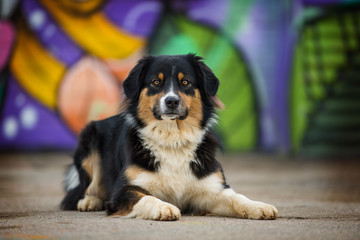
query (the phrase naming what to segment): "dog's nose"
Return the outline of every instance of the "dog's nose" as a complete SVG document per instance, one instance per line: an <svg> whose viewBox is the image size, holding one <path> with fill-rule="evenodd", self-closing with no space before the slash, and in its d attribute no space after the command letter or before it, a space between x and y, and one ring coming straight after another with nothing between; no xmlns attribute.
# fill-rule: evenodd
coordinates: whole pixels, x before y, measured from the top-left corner
<svg viewBox="0 0 360 240"><path fill-rule="evenodd" d="M179 100L177 98L173 97L167 97L165 100L165 104L168 108L173 110L176 109L179 105Z"/></svg>

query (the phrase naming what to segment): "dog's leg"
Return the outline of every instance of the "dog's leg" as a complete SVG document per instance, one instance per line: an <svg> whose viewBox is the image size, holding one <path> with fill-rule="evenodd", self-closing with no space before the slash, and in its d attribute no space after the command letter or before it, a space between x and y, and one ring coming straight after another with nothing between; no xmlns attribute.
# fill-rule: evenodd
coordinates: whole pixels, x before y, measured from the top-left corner
<svg viewBox="0 0 360 240"><path fill-rule="evenodd" d="M204 211L212 214L224 216L254 219L274 219L277 217L278 213L277 209L273 206L262 202L251 200L244 196L235 192L225 183L225 179L221 170L199 181L198 185L193 188L193 199L192 203L194 208L200 212Z"/></svg>
<svg viewBox="0 0 360 240"><path fill-rule="evenodd" d="M101 181L102 171L101 173L100 159L99 154L95 153L91 153L87 158L82 161L82 167L88 174L90 176L91 182L86 190L84 198L80 200L77 205L77 209L80 211L99 211L103 209L103 201L105 198L105 192L102 186Z"/></svg>
<svg viewBox="0 0 360 240"><path fill-rule="evenodd" d="M148 195L143 197L133 206L133 207L132 211L128 214L128 217L136 217L144 219L156 220L165 221L170 221L179 220L181 214L179 209L175 206L169 203L162 201L159 199L153 196Z"/></svg>
<svg viewBox="0 0 360 240"><path fill-rule="evenodd" d="M278 215L278 210L272 205L257 201L254 201L249 199L243 195L236 193L230 188L224 190L217 194L216 201L217 201L215 205L210 211L212 213L218 215L236 217L252 219L275 219Z"/></svg>
<svg viewBox="0 0 360 240"><path fill-rule="evenodd" d="M127 186L120 192L116 194L112 202L108 208L113 216L121 216L131 218L139 218L151 220L172 221L179 220L181 214L179 209L173 205L169 203L162 201L155 197L150 195L145 191L138 187L132 186Z"/></svg>

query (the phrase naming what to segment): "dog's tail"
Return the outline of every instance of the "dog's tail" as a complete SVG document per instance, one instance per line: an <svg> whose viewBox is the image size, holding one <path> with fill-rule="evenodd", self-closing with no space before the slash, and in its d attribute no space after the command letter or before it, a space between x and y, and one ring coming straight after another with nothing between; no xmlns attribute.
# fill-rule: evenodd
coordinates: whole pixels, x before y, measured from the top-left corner
<svg viewBox="0 0 360 240"><path fill-rule="evenodd" d="M66 193L66 197L62 200L61 205L61 209L66 210L76 210L78 201L83 197L86 190L86 184L81 184L80 175L75 165L71 164L66 171L65 176L63 183Z"/></svg>
<svg viewBox="0 0 360 240"><path fill-rule="evenodd" d="M64 188L66 192L68 192L73 189L75 188L80 184L79 175L75 165L74 164L70 164L67 169L65 173L65 178L63 182Z"/></svg>

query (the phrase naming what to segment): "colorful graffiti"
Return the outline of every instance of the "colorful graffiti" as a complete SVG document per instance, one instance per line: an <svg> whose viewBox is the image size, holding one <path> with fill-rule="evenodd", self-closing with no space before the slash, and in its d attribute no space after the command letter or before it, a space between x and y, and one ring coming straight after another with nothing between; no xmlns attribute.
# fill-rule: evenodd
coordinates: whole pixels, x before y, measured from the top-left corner
<svg viewBox="0 0 360 240"><path fill-rule="evenodd" d="M312 16L311 21L306 21L301 30L300 38L296 45L294 56L293 75L291 83L291 119L292 149L312 155L355 156L360 156L359 146L360 142L360 67L360 33L359 29L360 23L360 6L351 5L341 8L330 8L325 11L317 8L307 10Z"/></svg>
<svg viewBox="0 0 360 240"><path fill-rule="evenodd" d="M138 59L147 54L182 54L193 52L204 57L206 62L220 79L219 97L225 103L226 109L220 112L218 133L228 151L278 150L285 152L292 150L299 152L311 128L306 115L315 113L308 107L309 97L303 93L309 86L304 80L304 68L300 63L304 52L301 47L303 33L308 37L310 31L305 30L312 20L328 12L328 8L345 5L358 6L359 1L313 0L282 1L276 4L266 0L174 0L170 1L150 0L94 0L86 1L66 0L60 1L38 0L0 1L2 7L0 27L0 94L1 100L0 131L0 149L72 149L75 145L77 136L85 124L91 120L104 118L116 113L122 99L121 84ZM333 68L330 78L335 79Z"/></svg>

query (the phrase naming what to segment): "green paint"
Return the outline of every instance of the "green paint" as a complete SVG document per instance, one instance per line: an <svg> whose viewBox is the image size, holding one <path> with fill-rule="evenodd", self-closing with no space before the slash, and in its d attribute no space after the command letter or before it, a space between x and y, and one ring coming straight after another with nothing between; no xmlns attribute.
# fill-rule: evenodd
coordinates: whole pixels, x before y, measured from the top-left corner
<svg viewBox="0 0 360 240"><path fill-rule="evenodd" d="M292 147L294 151L298 151L300 147L303 136L306 129L307 121L308 108L307 107L307 98L305 90L305 84L302 73L302 50L300 46L298 46L295 51L295 57L292 81L291 85L290 94L291 105L290 111L290 115L291 113L290 119Z"/></svg>
<svg viewBox="0 0 360 240"><path fill-rule="evenodd" d="M240 28L240 30L246 27L246 25L249 21L248 20L249 15L251 11L251 7L255 4L253 0L241 0L243 1L236 0L232 0L229 5L228 14L226 22L222 30L224 34L230 37L236 37L236 35L239 31Z"/></svg>
<svg viewBox="0 0 360 240"><path fill-rule="evenodd" d="M350 132L341 132L342 128L350 126L358 126L360 117L354 113L358 113L358 107L348 105L358 96L358 89L353 87L351 81L357 79L356 72L352 69L357 69L358 66L354 57L358 55L358 47L359 43L356 37L356 22L349 13L342 13L342 15L335 14L326 16L308 25L304 25L299 43L295 50L293 70L290 94L291 102L290 106L291 122L291 134L292 148L296 151L301 151L309 153L320 150L323 153L331 153L331 148L322 148L322 145L335 146L334 141L341 141L333 134L338 134L347 137L353 137ZM332 134L333 138L328 141L326 135ZM316 11L313 11L314 15L308 18L316 17ZM349 100L345 104L343 100Z"/></svg>

